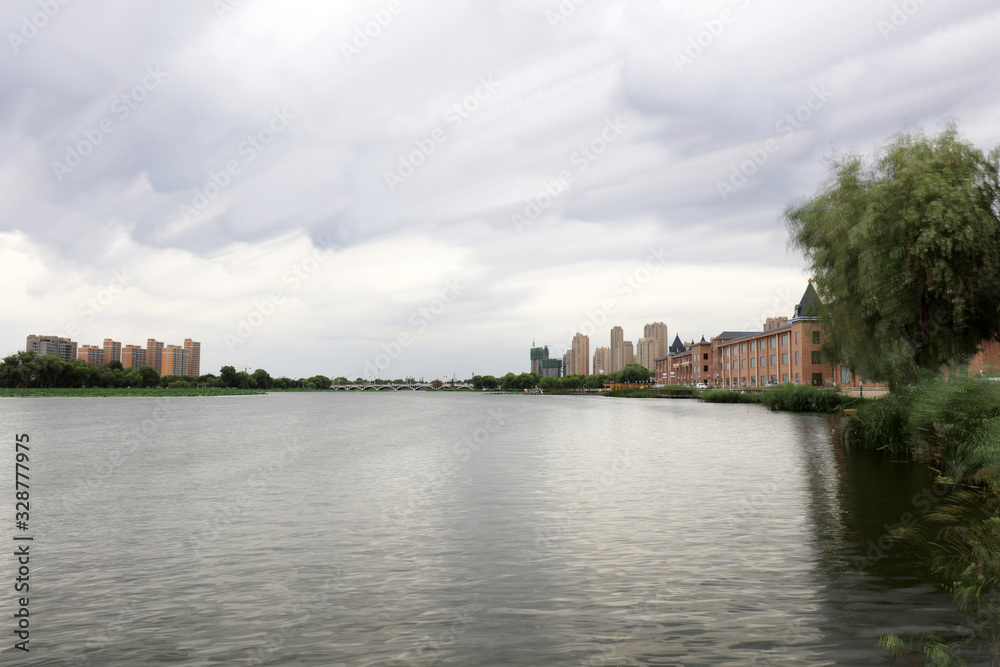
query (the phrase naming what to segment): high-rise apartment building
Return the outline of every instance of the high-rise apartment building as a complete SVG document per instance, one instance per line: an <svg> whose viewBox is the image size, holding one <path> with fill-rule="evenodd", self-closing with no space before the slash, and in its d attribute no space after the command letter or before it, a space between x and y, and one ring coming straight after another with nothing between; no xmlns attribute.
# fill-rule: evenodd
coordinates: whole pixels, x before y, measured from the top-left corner
<svg viewBox="0 0 1000 667"><path fill-rule="evenodd" d="M162 375L162 363L163 343L151 338L147 340L146 355L146 364L153 367L156 370Z"/></svg>
<svg viewBox="0 0 1000 667"><path fill-rule="evenodd" d="M623 341L621 347L622 353L621 351L622 368L627 365L636 363L634 349L632 341Z"/></svg>
<svg viewBox="0 0 1000 667"><path fill-rule="evenodd" d="M140 346L134 345L126 345L122 350L122 355L121 360L124 368L134 368L138 369L141 366L146 365L146 349Z"/></svg>
<svg viewBox="0 0 1000 667"><path fill-rule="evenodd" d="M624 365L622 345L623 343L623 329L619 326L615 326L611 328L610 337L610 350L611 358L608 373L614 373L620 371Z"/></svg>
<svg viewBox="0 0 1000 667"><path fill-rule="evenodd" d="M562 362L563 362L564 375L570 375L575 373L575 359L573 350L568 350L563 356Z"/></svg>
<svg viewBox="0 0 1000 667"><path fill-rule="evenodd" d="M657 342L654 338L644 337L638 340L636 355L638 359L638 363L642 365L652 372L654 369L654 351L657 346Z"/></svg>
<svg viewBox="0 0 1000 667"><path fill-rule="evenodd" d="M101 347L90 345L84 345L79 349L78 358L84 361L89 365L105 365L105 350Z"/></svg>
<svg viewBox="0 0 1000 667"><path fill-rule="evenodd" d="M77 358L78 343L68 338L61 338L57 336L35 335L28 335L26 341L26 351L34 351L39 355L53 355L66 362Z"/></svg>
<svg viewBox="0 0 1000 667"><path fill-rule="evenodd" d="M610 348L606 347L599 347L594 351L592 368L594 374L608 374L610 367Z"/></svg>
<svg viewBox="0 0 1000 667"><path fill-rule="evenodd" d="M165 377L170 376L186 376L190 375L190 352L183 347L174 345L169 345L162 349L161 358L161 365L162 367L161 376Z"/></svg>
<svg viewBox="0 0 1000 667"><path fill-rule="evenodd" d="M669 355L669 348L668 329L664 322L655 322L650 324L645 324L643 336L655 340L651 354L653 359Z"/></svg>
<svg viewBox="0 0 1000 667"><path fill-rule="evenodd" d="M121 362L121 358L122 344L109 338L104 338L103 346L105 361L104 360L105 365L109 365L113 361Z"/></svg>
<svg viewBox="0 0 1000 667"><path fill-rule="evenodd" d="M184 340L184 348L189 352L189 376L196 377L200 376L200 342L196 342L189 338Z"/></svg>
<svg viewBox="0 0 1000 667"><path fill-rule="evenodd" d="M589 337L577 332L573 338L572 345L574 367L573 374L585 375L589 375L590 354L589 349Z"/></svg>

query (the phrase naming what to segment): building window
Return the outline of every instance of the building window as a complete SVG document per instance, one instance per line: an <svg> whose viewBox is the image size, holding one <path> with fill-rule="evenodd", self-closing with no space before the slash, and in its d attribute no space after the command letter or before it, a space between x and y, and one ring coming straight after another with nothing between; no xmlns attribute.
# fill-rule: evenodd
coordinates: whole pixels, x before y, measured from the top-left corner
<svg viewBox="0 0 1000 667"><path fill-rule="evenodd" d="M796 372L795 379L796 384L799 384L800 382L800 374Z"/></svg>
<svg viewBox="0 0 1000 667"><path fill-rule="evenodd" d="M850 383L850 372L848 367L842 365L841 370L841 384L845 385Z"/></svg>
<svg viewBox="0 0 1000 667"><path fill-rule="evenodd" d="M812 373L812 382L813 386L823 386L823 378L822 373Z"/></svg>
<svg viewBox="0 0 1000 667"><path fill-rule="evenodd" d="M775 337L770 339L770 347L773 349L777 347L777 337Z"/></svg>
<svg viewBox="0 0 1000 667"><path fill-rule="evenodd" d="M756 359L752 358L750 360L750 367L753 368L755 367L755 360Z"/></svg>
<svg viewBox="0 0 1000 667"><path fill-rule="evenodd" d="M771 382L776 384L777 382L777 375L771 375Z"/></svg>
<svg viewBox="0 0 1000 667"><path fill-rule="evenodd" d="M759 366L761 367L765 367L766 363L766 357L762 356L759 359Z"/></svg>
<svg viewBox="0 0 1000 667"><path fill-rule="evenodd" d="M788 346L788 334L786 333L781 336L781 344L784 348Z"/></svg>
<svg viewBox="0 0 1000 667"><path fill-rule="evenodd" d="M772 367L774 365L777 365L777 355L771 355L770 359Z"/></svg>
<svg viewBox="0 0 1000 667"><path fill-rule="evenodd" d="M750 345L749 350L750 352L754 352L755 350L755 342L753 341L748 345Z"/></svg>
<svg viewBox="0 0 1000 667"><path fill-rule="evenodd" d="M813 344L820 344L820 332L818 331L813 331L812 334L812 340Z"/></svg>
<svg viewBox="0 0 1000 667"><path fill-rule="evenodd" d="M709 367L706 365L704 365L703 368L703 372L707 373L709 371Z"/></svg>
<svg viewBox="0 0 1000 667"><path fill-rule="evenodd" d="M757 380L756 376L752 376L754 377L751 377L751 384L752 386L756 386L757 382L755 381Z"/></svg>
<svg viewBox="0 0 1000 667"><path fill-rule="evenodd" d="M742 344L742 353L746 353L747 349L747 345L745 344L746 343Z"/></svg>
<svg viewBox="0 0 1000 667"><path fill-rule="evenodd" d="M784 383L788 383L789 381L789 375L787 374L783 374L782 377L782 382Z"/></svg>
<svg viewBox="0 0 1000 667"><path fill-rule="evenodd" d="M811 364L822 364L822 355L820 351L811 351Z"/></svg>
<svg viewBox="0 0 1000 667"><path fill-rule="evenodd" d="M798 346L799 344L799 333L797 330L795 333L795 345Z"/></svg>
<svg viewBox="0 0 1000 667"><path fill-rule="evenodd" d="M801 352L797 351L795 353L795 364L798 365L800 364L800 353Z"/></svg>
<svg viewBox="0 0 1000 667"><path fill-rule="evenodd" d="M748 360L744 359L742 361L742 368L747 368L747 361ZM745 383L745 378L744 381Z"/></svg>
<svg viewBox="0 0 1000 667"><path fill-rule="evenodd" d="M709 355L708 353L704 353L703 356L703 360L707 360L709 359Z"/></svg>
<svg viewBox="0 0 1000 667"><path fill-rule="evenodd" d="M787 353L782 353L782 363L784 364L788 364L789 362L789 354Z"/></svg>

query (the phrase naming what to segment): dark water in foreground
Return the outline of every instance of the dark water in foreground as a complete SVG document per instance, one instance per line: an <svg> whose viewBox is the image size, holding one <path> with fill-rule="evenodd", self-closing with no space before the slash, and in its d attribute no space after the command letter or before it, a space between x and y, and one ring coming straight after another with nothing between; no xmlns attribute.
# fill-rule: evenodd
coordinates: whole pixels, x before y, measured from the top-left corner
<svg viewBox="0 0 1000 667"><path fill-rule="evenodd" d="M890 664L875 642L885 632L913 635L933 631L950 640L969 634L947 595L916 579L901 547L877 540L908 511L918 517L931 503L918 495L932 487L919 469L845 452L831 431L835 418L771 413L757 406L711 405L688 401L413 393L400 392L173 399L21 399L0 401L6 456L0 484L13 489L13 433L31 435L31 653L12 651L14 561L4 558L0 663L15 665L763 665ZM4 552L10 553L12 521L3 520ZM13 494L5 493L6 516L13 518Z"/></svg>

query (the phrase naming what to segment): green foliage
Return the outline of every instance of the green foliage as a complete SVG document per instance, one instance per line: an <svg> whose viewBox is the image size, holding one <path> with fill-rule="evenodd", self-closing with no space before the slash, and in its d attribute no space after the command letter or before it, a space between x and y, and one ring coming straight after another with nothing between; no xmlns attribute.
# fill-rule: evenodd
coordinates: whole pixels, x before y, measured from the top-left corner
<svg viewBox="0 0 1000 667"><path fill-rule="evenodd" d="M786 384L779 387L766 389L760 392L760 402L772 411L809 412L835 412L846 402L844 395L834 389L825 389L804 385Z"/></svg>
<svg viewBox="0 0 1000 667"><path fill-rule="evenodd" d="M256 383L256 387L262 389L271 389L273 386L273 380L267 371L263 369L256 369L253 374L253 378Z"/></svg>
<svg viewBox="0 0 1000 667"><path fill-rule="evenodd" d="M332 380L325 376L321 375L317 375L309 378L307 384L311 383L313 385L318 389L329 389L332 385Z"/></svg>
<svg viewBox="0 0 1000 667"><path fill-rule="evenodd" d="M918 369L936 369L949 360L974 356L983 340L998 336L1000 325L1000 148L988 154L961 139L954 124L935 137L907 132L892 137L873 161L854 154L831 157L831 179L809 200L786 210L791 240L809 259L818 293L824 303L819 314L831 321L823 349L836 361L849 364L859 375L886 380L893 389L916 379Z"/></svg>
<svg viewBox="0 0 1000 667"><path fill-rule="evenodd" d="M142 386L144 387L151 388L159 386L160 380L160 374L154 367L147 365L143 365L138 368L138 372L142 378Z"/></svg>
<svg viewBox="0 0 1000 667"><path fill-rule="evenodd" d="M265 392L233 389L213 388L137 388L101 388L90 387L86 388L43 388L37 389L15 388L0 388L0 398L29 397L33 398L72 397L78 398L85 397L186 397L260 394Z"/></svg>
<svg viewBox="0 0 1000 667"><path fill-rule="evenodd" d="M636 398L655 398L659 395L656 392L640 388L638 389L618 389L609 391L604 395L611 397Z"/></svg>
<svg viewBox="0 0 1000 667"><path fill-rule="evenodd" d="M221 367L220 372L220 376L224 386L227 387L233 388L238 386L238 380L236 371L234 367L230 365Z"/></svg>
<svg viewBox="0 0 1000 667"><path fill-rule="evenodd" d="M747 390L743 391L737 390L716 389L704 391L697 397L703 401L713 403L760 403L761 391L753 391Z"/></svg>
<svg viewBox="0 0 1000 667"><path fill-rule="evenodd" d="M640 364L626 364L623 369L611 375L611 382L618 383L633 383L648 382L652 373L644 366Z"/></svg>
<svg viewBox="0 0 1000 667"><path fill-rule="evenodd" d="M908 388L904 387L881 398L851 405L857 409L856 415L850 419L848 436L850 444L869 450L884 450L900 454L910 454L914 439L910 431L910 416L912 408L913 394Z"/></svg>

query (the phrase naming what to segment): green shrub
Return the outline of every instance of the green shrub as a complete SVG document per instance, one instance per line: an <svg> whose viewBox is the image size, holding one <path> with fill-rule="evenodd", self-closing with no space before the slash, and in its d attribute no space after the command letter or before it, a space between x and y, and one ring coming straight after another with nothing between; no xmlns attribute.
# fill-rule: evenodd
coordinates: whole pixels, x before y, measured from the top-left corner
<svg viewBox="0 0 1000 667"><path fill-rule="evenodd" d="M857 414L850 420L848 438L851 445L855 445L868 450L885 450L900 454L910 454L914 443L909 422L912 400L910 392L901 390L876 400L869 400L857 404Z"/></svg>
<svg viewBox="0 0 1000 667"><path fill-rule="evenodd" d="M703 391L698 398L703 401L713 403L760 403L761 391L747 391L720 389Z"/></svg>
<svg viewBox="0 0 1000 667"><path fill-rule="evenodd" d="M658 395L654 392L647 389L619 389L606 392L606 396L614 397L633 398L656 398Z"/></svg>
<svg viewBox="0 0 1000 667"><path fill-rule="evenodd" d="M803 385L786 384L782 386L764 390L760 398L762 404L766 405L769 409L796 412L836 412L846 401L844 395L834 389L824 389Z"/></svg>

